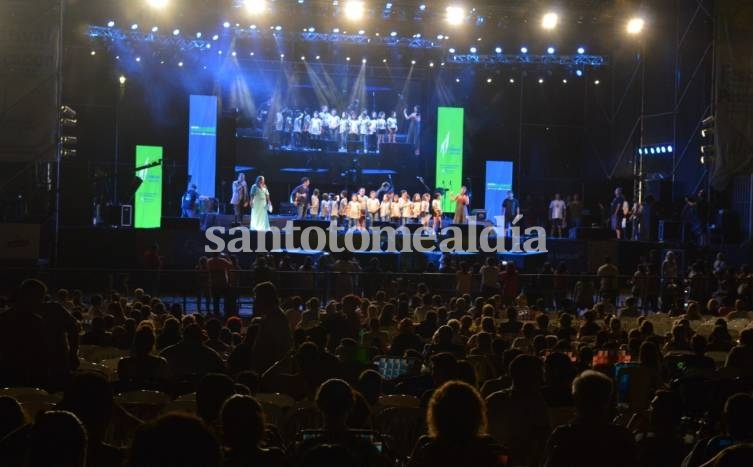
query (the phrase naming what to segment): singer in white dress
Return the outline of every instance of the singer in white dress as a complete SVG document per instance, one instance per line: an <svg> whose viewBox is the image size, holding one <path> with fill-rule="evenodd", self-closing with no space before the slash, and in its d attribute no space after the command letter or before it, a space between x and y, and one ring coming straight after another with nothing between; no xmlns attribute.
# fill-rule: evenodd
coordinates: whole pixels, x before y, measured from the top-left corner
<svg viewBox="0 0 753 467"><path fill-rule="evenodd" d="M269 215L272 209L269 193L263 176L258 176L255 183L250 191L251 205L251 212L250 229L257 231L266 231L270 230Z"/></svg>

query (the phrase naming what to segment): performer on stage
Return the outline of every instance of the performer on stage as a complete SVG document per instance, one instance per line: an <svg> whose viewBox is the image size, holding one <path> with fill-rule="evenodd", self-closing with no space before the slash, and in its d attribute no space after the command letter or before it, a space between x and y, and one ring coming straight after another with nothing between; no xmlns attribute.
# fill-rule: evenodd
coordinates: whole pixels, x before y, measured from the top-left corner
<svg viewBox="0 0 753 467"><path fill-rule="evenodd" d="M454 224L463 224L467 223L469 199L466 186L462 186L458 195L452 197L452 200L456 202L456 206L453 221Z"/></svg>
<svg viewBox="0 0 753 467"><path fill-rule="evenodd" d="M387 130L388 128L387 142L392 143L396 143L396 135L398 126L397 123L397 114L394 110L389 118L387 118L386 122Z"/></svg>
<svg viewBox="0 0 753 467"><path fill-rule="evenodd" d="M407 109L404 109L404 116L406 120L409 120L409 125L406 142L414 147L414 152L416 156L420 155L420 127L421 121L420 106L416 105L411 114L407 114Z"/></svg>
<svg viewBox="0 0 753 467"><path fill-rule="evenodd" d="M292 203L297 207L297 219L305 219L307 207L309 203L309 190L310 180L306 177L302 177L300 185L293 189L290 197Z"/></svg>
<svg viewBox="0 0 753 467"><path fill-rule="evenodd" d="M520 205L518 200L514 196L513 191L508 191L506 199L502 203L502 216L504 220L504 225L502 226L505 231L505 235L507 235L511 226L512 222L520 213Z"/></svg>
<svg viewBox="0 0 753 467"><path fill-rule="evenodd" d="M615 231L617 239L623 238L624 227L622 222L624 217L623 210L623 205L626 201L623 195L622 188L619 187L614 190L614 197L610 205L610 221L612 230Z"/></svg>
<svg viewBox="0 0 753 467"><path fill-rule="evenodd" d="M431 203L431 209L433 225L432 224L433 230L437 233L441 231L442 207L442 196L440 192L437 192L434 194L434 198Z"/></svg>
<svg viewBox="0 0 753 467"><path fill-rule="evenodd" d="M182 198L182 212L181 217L187 218L191 218L196 217L197 209L197 203L199 196L196 185L192 184L188 190L184 194Z"/></svg>
<svg viewBox="0 0 753 467"><path fill-rule="evenodd" d="M268 189L266 188L265 176L258 176L255 183L252 187L250 192L251 204L251 212L250 229L257 231L266 231L270 230L269 217L268 213L272 211L272 206Z"/></svg>
<svg viewBox="0 0 753 467"><path fill-rule="evenodd" d="M237 180L233 182L232 187L233 192L230 203L233 205L234 215L234 223L242 223L243 214L242 210L248 206L248 188L244 173L239 173Z"/></svg>

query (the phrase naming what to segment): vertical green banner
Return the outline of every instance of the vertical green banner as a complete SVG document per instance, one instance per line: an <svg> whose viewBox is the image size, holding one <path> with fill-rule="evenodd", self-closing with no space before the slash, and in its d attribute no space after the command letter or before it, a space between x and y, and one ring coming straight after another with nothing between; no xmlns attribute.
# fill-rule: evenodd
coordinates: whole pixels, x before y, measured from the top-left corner
<svg viewBox="0 0 753 467"><path fill-rule="evenodd" d="M464 130L464 109L453 107L438 107L436 169L435 185L446 190L443 199L443 212L454 212L454 204L451 200L452 196L457 195L462 185Z"/></svg>
<svg viewBox="0 0 753 467"><path fill-rule="evenodd" d="M136 168L157 164L152 167L137 170L135 175L143 181L135 194L134 209L135 213L135 228L157 228L161 227L162 207L162 192L163 170L161 162L164 148L155 146L136 146Z"/></svg>

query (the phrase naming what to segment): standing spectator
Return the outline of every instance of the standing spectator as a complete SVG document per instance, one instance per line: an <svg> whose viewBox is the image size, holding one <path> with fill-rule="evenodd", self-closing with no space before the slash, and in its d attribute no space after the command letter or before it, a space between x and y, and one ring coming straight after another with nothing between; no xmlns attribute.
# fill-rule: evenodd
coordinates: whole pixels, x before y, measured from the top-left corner
<svg viewBox="0 0 753 467"><path fill-rule="evenodd" d="M616 300L619 292L618 277L619 272L617 267L613 265L610 258L606 257L604 260L604 264L598 268L597 273L600 283L600 294L613 304L616 304Z"/></svg>
<svg viewBox="0 0 753 467"><path fill-rule="evenodd" d="M549 219L551 223L551 229L550 234L551 236L562 237L562 230L566 223L566 203L561 198L560 193L555 193L554 198L549 205Z"/></svg>
<svg viewBox="0 0 753 467"><path fill-rule="evenodd" d="M499 270L497 266L497 260L493 257L489 257L481 268L480 270L481 278L481 294L487 297L489 297L499 292Z"/></svg>
<svg viewBox="0 0 753 467"><path fill-rule="evenodd" d="M288 321L279 306L279 298L276 287L270 282L264 282L256 285L254 289L254 315L262 318L251 355L253 369L261 374L274 363L286 355L292 346L292 337Z"/></svg>
<svg viewBox="0 0 753 467"><path fill-rule="evenodd" d="M505 266L505 270L499 274L499 281L501 285L501 296L503 305L508 306L513 305L520 289L520 277L513 262L508 262Z"/></svg>
<svg viewBox="0 0 753 467"><path fill-rule="evenodd" d="M221 316L220 307L221 299L227 295L229 288L229 274L232 269L232 262L227 258L220 254L215 252L211 258L207 261L207 269L209 276L211 293L213 301L213 311L216 316ZM227 298L225 301L225 313L227 314L230 310L227 309Z"/></svg>

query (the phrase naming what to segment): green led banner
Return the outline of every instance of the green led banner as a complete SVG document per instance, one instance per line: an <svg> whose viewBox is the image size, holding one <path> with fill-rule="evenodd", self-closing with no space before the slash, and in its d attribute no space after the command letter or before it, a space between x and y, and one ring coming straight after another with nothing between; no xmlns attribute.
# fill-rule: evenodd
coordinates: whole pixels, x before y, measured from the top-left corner
<svg viewBox="0 0 753 467"><path fill-rule="evenodd" d="M137 146L135 168L156 164L154 166L136 171L135 175L143 181L135 194L134 209L135 221L135 228L157 228L161 227L162 207L162 193L163 171L161 162L164 148L153 146Z"/></svg>
<svg viewBox="0 0 753 467"><path fill-rule="evenodd" d="M450 198L457 194L462 184L464 129L464 109L453 107L438 107L436 169L436 187L446 189L443 199L443 212L454 212L454 204Z"/></svg>

